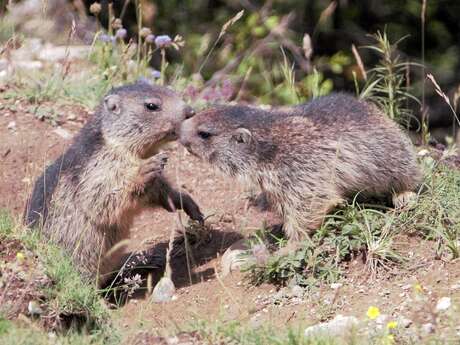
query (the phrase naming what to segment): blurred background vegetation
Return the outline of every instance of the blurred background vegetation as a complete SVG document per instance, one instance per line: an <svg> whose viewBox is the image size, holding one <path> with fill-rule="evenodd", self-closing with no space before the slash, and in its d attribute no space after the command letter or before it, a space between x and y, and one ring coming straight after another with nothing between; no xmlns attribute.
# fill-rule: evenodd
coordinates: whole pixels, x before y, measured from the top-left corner
<svg viewBox="0 0 460 345"><path fill-rule="evenodd" d="M297 101L287 92L276 92L277 87L283 85L283 50L294 67L295 82L300 84L300 99L309 97L309 83L320 82L322 91L339 90L354 91L353 72L358 70L351 49L352 43L357 47L366 67L375 65L378 56L371 51L359 48L376 42L368 35L385 30L391 43L405 37L398 46L402 59L425 64L427 73L432 73L444 90L453 94L460 83L460 22L457 17L460 12L460 2L455 0L426 1L424 45L422 49L422 0L370 0L366 1L348 0L282 0L275 1L233 0L171 0L167 1L142 1L144 12L144 22L155 33L181 34L187 44L181 55L172 57L174 61L183 65L186 73L196 73L202 61L201 56L215 40L225 22L243 8L246 14L231 27L228 34L218 42L215 51L202 70L204 80L212 79L216 71L225 71L236 85L244 82L245 97L256 97L267 103L291 103ZM431 86L427 84L427 103L431 109L431 125L443 126L452 124L451 113L446 105L434 92ZM414 95L421 99L424 76L421 68L411 67L411 81ZM125 10L129 32L134 35L136 31L135 5L132 0ZM302 50L303 38L306 33L311 37L311 53L309 60ZM115 12L121 13L125 2L114 2ZM318 71L317 77L310 77L313 69Z"/></svg>
<svg viewBox="0 0 460 345"><path fill-rule="evenodd" d="M230 100L277 104L292 104L305 101L312 97L334 91L362 92L372 80L365 80L374 67L382 66L383 52L364 47L380 45L374 35L378 32L388 34L387 41L399 44L391 47L391 55L405 67L398 70L403 76L399 83L414 98L406 98L404 112L410 113L410 127L421 129L420 121L424 115L430 127L456 127L453 113L425 77L430 72L452 100L460 85L460 22L458 18L460 4L459 0L384 0L359 1L355 0L278 0L266 1L244 0L131 0L101 1L101 11L95 15L89 9L94 0L75 0L69 3L72 14L60 12L58 4L66 0L49 0L42 3L42 9L59 24L71 16L86 24L77 25L77 36L91 44L92 38L87 33L94 23L110 32L109 18L120 18L129 38L136 42L140 27L148 27L154 35L183 36L184 46L179 49L169 49L165 52L169 66L167 70L168 80L179 75L187 77L181 81L184 88L191 96L199 91L204 100ZM162 58L160 53L151 55L150 65L160 71ZM2 13L6 13L8 4L3 0ZM242 17L234 16L243 10ZM452 106L456 109L457 98Z"/></svg>

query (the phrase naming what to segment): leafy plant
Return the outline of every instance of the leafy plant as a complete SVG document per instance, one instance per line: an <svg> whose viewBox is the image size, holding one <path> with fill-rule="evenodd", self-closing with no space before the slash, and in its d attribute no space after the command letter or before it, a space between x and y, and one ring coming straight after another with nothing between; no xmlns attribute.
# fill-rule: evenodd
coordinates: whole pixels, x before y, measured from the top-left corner
<svg viewBox="0 0 460 345"><path fill-rule="evenodd" d="M390 42L386 33L384 30L383 35L380 31L372 36L376 42L374 45L364 47L373 51L378 55L380 59L378 64L367 72L369 76L368 81L360 93L360 97L369 99L378 104L388 117L405 127L409 127L411 119L416 119L408 106L408 100L419 102L417 98L410 93L409 82L407 78L410 66L415 64L403 61L397 49L398 45L405 37L393 43Z"/></svg>

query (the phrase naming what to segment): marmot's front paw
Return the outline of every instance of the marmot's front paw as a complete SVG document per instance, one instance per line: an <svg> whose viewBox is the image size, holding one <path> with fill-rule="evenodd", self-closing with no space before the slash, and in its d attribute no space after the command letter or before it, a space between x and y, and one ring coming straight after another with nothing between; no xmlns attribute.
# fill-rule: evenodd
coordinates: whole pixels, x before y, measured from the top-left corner
<svg viewBox="0 0 460 345"><path fill-rule="evenodd" d="M204 224L204 216L199 207L191 197L187 194L183 193L182 196L183 209L189 217L193 220L197 221L202 224Z"/></svg>
<svg viewBox="0 0 460 345"><path fill-rule="evenodd" d="M143 161L143 162L139 169L138 180L137 184L139 190L143 190L146 186L157 178L161 175L168 160L168 154L163 152L153 156Z"/></svg>

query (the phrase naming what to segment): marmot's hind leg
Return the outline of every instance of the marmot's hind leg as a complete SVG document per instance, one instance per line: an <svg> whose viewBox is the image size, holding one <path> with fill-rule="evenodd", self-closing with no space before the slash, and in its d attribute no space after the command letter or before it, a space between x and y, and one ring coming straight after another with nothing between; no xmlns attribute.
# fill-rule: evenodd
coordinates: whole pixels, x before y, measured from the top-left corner
<svg viewBox="0 0 460 345"><path fill-rule="evenodd" d="M411 191L406 191L402 192L393 194L392 199L393 204L396 209L401 209L410 206L415 202L417 198L417 194Z"/></svg>

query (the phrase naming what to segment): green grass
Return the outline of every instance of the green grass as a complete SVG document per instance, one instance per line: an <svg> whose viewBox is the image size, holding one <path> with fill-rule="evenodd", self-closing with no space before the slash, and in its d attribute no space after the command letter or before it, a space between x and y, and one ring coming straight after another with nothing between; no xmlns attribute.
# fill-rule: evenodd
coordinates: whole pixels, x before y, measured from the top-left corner
<svg viewBox="0 0 460 345"><path fill-rule="evenodd" d="M418 99L410 93L409 80L407 80L409 74L408 69L416 64L407 61L403 61L398 50L398 45L405 37L395 42L390 42L385 30L383 33L379 32L372 36L376 42L372 45L365 47L378 55L379 61L374 67L367 71L369 78L360 93L357 89L360 98L368 99L377 104L385 113L389 118L403 126L409 128L411 121L417 119L411 111L408 105L411 100L419 103Z"/></svg>
<svg viewBox="0 0 460 345"><path fill-rule="evenodd" d="M63 333L59 334L46 332L30 323L5 320L0 317L0 345L46 345L51 344L74 345L94 345L113 344L118 343L113 339L108 339L106 335L101 333L89 334L75 332Z"/></svg>
<svg viewBox="0 0 460 345"><path fill-rule="evenodd" d="M0 214L0 240L19 240L27 251L31 251L34 255L27 255L25 260L39 260L47 277L51 280L51 284L40 285L49 314L58 318L58 322L61 326L56 329L62 336L66 336L64 344L84 344L115 343L119 334L112 328L108 310L95 287L82 281L78 273L73 266L69 258L64 255L59 248L41 239L38 233L16 225L13 219L7 212L2 210ZM48 341L47 333L40 330L40 326L26 327L19 323L1 319L0 313L0 333L5 333L0 338L8 344L27 344L33 339L33 343L44 344ZM38 263L35 261L30 264L36 267Z"/></svg>

